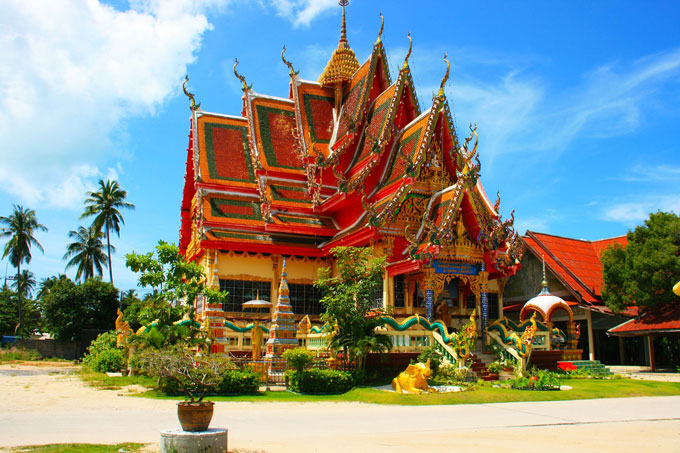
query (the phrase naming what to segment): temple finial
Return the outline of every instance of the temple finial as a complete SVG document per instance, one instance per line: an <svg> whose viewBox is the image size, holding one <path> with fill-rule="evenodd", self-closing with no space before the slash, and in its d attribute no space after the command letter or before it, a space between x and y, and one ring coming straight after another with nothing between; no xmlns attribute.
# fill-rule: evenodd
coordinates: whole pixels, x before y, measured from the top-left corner
<svg viewBox="0 0 680 453"><path fill-rule="evenodd" d="M349 3L349 0L339 0L339 4L342 8L342 17L341 32L341 36L340 41L346 43L347 41L346 29L345 8Z"/></svg>
<svg viewBox="0 0 680 453"><path fill-rule="evenodd" d="M540 295L549 295L548 284L546 276L545 263L545 257L546 256L542 255L542 267L543 279L541 285L542 285L542 289L540 293Z"/></svg>
<svg viewBox="0 0 680 453"><path fill-rule="evenodd" d="M235 62L235 63L233 67L233 71L235 75L242 83L242 89L244 92L249 90L252 86L252 83L251 85L247 85L245 77L239 74L236 69L239 64L239 62L237 58L236 57Z"/></svg>
<svg viewBox="0 0 680 453"><path fill-rule="evenodd" d="M283 48L281 54L281 56L282 60L287 67L288 65L290 76L298 75L299 71L295 71L293 66L292 63L285 59L284 54L287 50L285 45L283 45Z"/></svg>
<svg viewBox="0 0 680 453"><path fill-rule="evenodd" d="M190 100L191 101L190 108L193 111L198 110L200 107L200 103L196 103L194 94L188 91L186 87L187 83L188 83L189 79L188 75L186 75L182 86L184 93Z"/></svg>
<svg viewBox="0 0 680 453"><path fill-rule="evenodd" d="M444 87L447 81L448 81L450 69L450 64L447 58L447 54L445 51L444 60L447 65L447 69L445 74L441 81L440 88L438 95L440 97L444 97Z"/></svg>
<svg viewBox="0 0 680 453"><path fill-rule="evenodd" d="M410 57L412 50L412 40L410 30L408 33L408 38L410 42L409 44L409 48L404 60L403 69L408 68L408 61Z"/></svg>
<svg viewBox="0 0 680 453"><path fill-rule="evenodd" d="M381 25L376 43L380 43L381 41L381 37L384 27L384 17L382 14L380 11Z"/></svg>

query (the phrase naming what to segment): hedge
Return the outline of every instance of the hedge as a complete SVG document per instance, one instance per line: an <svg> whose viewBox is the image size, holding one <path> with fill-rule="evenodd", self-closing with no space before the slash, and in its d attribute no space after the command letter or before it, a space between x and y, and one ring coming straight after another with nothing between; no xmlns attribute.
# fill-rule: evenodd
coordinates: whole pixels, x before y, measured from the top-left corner
<svg viewBox="0 0 680 453"><path fill-rule="evenodd" d="M325 394L335 394L344 393L352 389L355 384L355 380L350 372L334 370L318 369L311 369L300 372L292 370L287 371L286 376L288 383L288 388L292 391L298 393L305 393L312 394L316 393Z"/></svg>

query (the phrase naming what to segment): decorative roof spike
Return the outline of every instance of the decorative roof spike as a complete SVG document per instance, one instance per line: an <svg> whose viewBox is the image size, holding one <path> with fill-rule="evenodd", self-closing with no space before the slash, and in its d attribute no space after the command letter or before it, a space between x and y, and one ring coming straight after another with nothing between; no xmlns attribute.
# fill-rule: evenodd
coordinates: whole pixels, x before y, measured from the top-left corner
<svg viewBox="0 0 680 453"><path fill-rule="evenodd" d="M194 94L188 91L186 87L187 83L188 83L189 79L188 75L186 75L182 86L184 93L190 100L191 101L190 108L193 111L200 109L200 103L196 103Z"/></svg>
<svg viewBox="0 0 680 453"><path fill-rule="evenodd" d="M290 76L293 76L298 75L299 71L295 71L293 66L292 63L285 59L284 54L287 50L285 45L283 45L283 50L282 48L281 56L282 60L287 67L288 65Z"/></svg>
<svg viewBox="0 0 680 453"><path fill-rule="evenodd" d="M447 81L448 81L450 70L450 64L447 58L447 54L445 51L444 60L447 65L447 69L445 74L441 81L440 88L438 95L439 98L444 97L444 87Z"/></svg>
<svg viewBox="0 0 680 453"><path fill-rule="evenodd" d="M410 42L409 44L409 48L404 60L403 69L408 68L408 61L410 57L412 50L412 40L410 30L408 33L408 38Z"/></svg>
<svg viewBox="0 0 680 453"><path fill-rule="evenodd" d="M349 4L349 0L339 0L339 4L342 8L342 17L341 32L341 36L340 41L343 42L347 43L346 26L345 11L345 7Z"/></svg>
<svg viewBox="0 0 680 453"><path fill-rule="evenodd" d="M235 58L235 63L233 67L233 71L235 75L242 83L242 89L244 92L249 90L252 88L252 84L250 85L247 84L245 77L239 74L236 69L239 64L239 62L237 58Z"/></svg>
<svg viewBox="0 0 680 453"><path fill-rule="evenodd" d="M539 295L550 295L550 293L548 289L548 284L546 276L545 263L545 258L543 254L542 257L543 265L542 263L543 271L543 279L541 285L542 285L542 289Z"/></svg>
<svg viewBox="0 0 680 453"><path fill-rule="evenodd" d="M338 46L332 55L324 70L317 81L323 86L336 86L336 88L343 83L349 81L359 68L359 63L354 53L349 46L346 33L345 7L350 3L346 0L341 0L339 3L343 10L341 32L341 37Z"/></svg>
<svg viewBox="0 0 680 453"><path fill-rule="evenodd" d="M380 11L381 25L376 43L380 43L381 41L381 37L384 27L384 17Z"/></svg>

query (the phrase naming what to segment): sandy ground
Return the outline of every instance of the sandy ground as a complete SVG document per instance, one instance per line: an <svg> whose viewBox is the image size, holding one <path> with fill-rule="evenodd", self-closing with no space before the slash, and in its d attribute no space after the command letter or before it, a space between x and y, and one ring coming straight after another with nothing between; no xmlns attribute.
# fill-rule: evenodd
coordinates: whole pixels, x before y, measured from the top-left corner
<svg viewBox="0 0 680 453"><path fill-rule="evenodd" d="M528 403L508 403L448 406L391 406L356 403L216 403L212 427L228 427L230 452L353 452L472 451L491 449L526 452L551 450L588 452L627 451L677 451L680 444L680 396ZM58 366L39 367L1 365L0 371L0 446L11 446L69 442L92 443L114 443L130 441L154 444L149 450L157 449L160 430L178 428L174 402L130 397L129 390L98 390L84 386L78 378L64 373L69 369Z"/></svg>

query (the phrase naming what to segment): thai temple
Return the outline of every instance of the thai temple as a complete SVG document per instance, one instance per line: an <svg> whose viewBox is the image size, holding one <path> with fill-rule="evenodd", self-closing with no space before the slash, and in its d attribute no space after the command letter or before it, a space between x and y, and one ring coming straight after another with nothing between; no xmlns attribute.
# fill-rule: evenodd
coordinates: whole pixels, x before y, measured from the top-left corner
<svg viewBox="0 0 680 453"><path fill-rule="evenodd" d="M284 261L287 295L300 334L320 326L321 294L313 285L319 268L334 266L332 248L339 246L369 247L387 261L382 291L376 294L375 308L384 308L399 327L408 319L417 319L412 330L437 321L451 332L461 329L473 314L477 316L476 328L481 335L489 324L503 316L503 291L506 280L518 271L523 245L513 228L513 217L505 221L500 215L500 198L492 202L481 185L476 126L458 136L444 89L449 76L449 63L444 55L439 92L426 101L417 98L409 64L410 48L397 74L390 74L379 28L371 54L361 63L348 43L344 5L339 42L317 80L301 80L293 63L285 58L285 45L279 63L289 67L288 97L282 98L257 93L248 74L240 74L237 60L233 71L242 83L242 104L229 113L211 113L202 109L190 92L191 116L181 212L180 250L188 259L200 263L206 271L206 284L229 292L229 301L223 306L196 305L199 318L208 322L216 338L214 351L250 349L252 326L263 329L263 342L269 334L270 312L245 311L242 304L257 298L273 302L279 300ZM413 334L395 342L395 351L406 350L419 336Z"/></svg>

